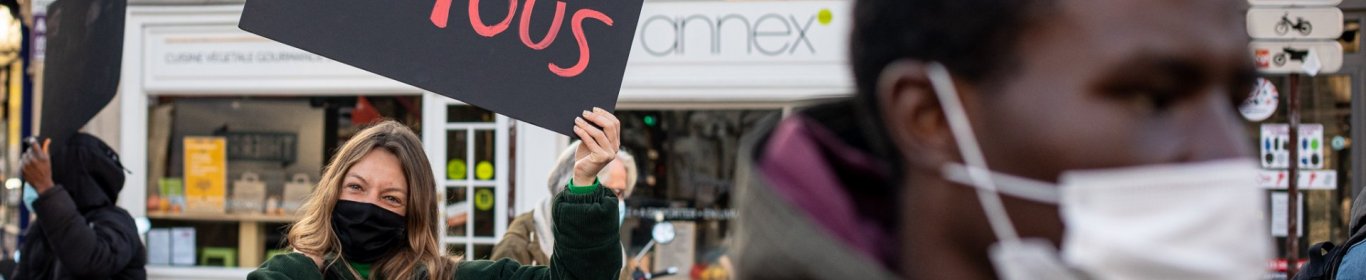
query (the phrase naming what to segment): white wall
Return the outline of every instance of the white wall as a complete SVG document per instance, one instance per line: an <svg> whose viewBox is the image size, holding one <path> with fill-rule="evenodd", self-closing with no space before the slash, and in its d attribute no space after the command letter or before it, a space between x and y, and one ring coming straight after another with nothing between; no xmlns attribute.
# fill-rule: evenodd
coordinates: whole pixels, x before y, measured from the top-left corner
<svg viewBox="0 0 1366 280"><path fill-rule="evenodd" d="M546 185L550 171L554 167L556 159L562 148L567 145L567 137L539 127L525 123L519 123L516 128L517 179L514 216L532 209L543 200L550 197L549 191Z"/></svg>
<svg viewBox="0 0 1366 280"><path fill-rule="evenodd" d="M121 143L119 125L121 111L119 95L116 95L105 108L95 115L93 119L83 128L85 132L95 136L104 141L111 147L118 151Z"/></svg>

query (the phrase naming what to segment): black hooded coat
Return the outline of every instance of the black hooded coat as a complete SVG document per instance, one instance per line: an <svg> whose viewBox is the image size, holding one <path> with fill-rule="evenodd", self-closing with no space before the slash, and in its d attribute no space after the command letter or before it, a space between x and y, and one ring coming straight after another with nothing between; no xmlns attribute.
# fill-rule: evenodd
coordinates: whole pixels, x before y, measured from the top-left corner
<svg viewBox="0 0 1366 280"><path fill-rule="evenodd" d="M145 279L146 250L139 236L134 220L128 212L116 206L115 201L124 185L125 173L116 153L98 138L83 133L74 135L62 147L53 144L51 158L54 187L41 194L32 204L37 218L28 229L24 243L20 247L20 256L17 269L11 279Z"/></svg>

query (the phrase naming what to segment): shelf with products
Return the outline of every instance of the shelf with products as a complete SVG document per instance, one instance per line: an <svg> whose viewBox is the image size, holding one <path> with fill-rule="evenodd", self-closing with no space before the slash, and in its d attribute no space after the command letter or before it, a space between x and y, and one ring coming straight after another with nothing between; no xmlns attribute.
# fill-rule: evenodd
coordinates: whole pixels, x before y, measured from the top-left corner
<svg viewBox="0 0 1366 280"><path fill-rule="evenodd" d="M153 227L148 236L149 259L150 265L177 266L208 266L250 268L256 267L271 255L282 252L283 248L279 241L283 227L293 221L283 216L249 215L223 215L201 214L188 215L157 213L149 213L148 217ZM159 255L162 261L157 261Z"/></svg>

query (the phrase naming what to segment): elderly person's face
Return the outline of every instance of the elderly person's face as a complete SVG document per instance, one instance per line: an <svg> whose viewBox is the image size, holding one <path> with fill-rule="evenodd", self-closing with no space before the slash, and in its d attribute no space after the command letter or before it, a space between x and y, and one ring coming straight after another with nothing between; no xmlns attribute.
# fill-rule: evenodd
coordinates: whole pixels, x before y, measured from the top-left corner
<svg viewBox="0 0 1366 280"><path fill-rule="evenodd" d="M625 200L628 191L627 180L628 176L626 167L619 162L621 161L613 161L606 167L608 171L607 175L602 181L603 186L611 190L615 193L619 200Z"/></svg>

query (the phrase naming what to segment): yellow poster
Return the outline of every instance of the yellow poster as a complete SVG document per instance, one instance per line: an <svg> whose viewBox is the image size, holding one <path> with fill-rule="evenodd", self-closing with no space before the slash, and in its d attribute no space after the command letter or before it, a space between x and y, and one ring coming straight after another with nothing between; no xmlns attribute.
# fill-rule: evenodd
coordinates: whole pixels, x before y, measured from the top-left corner
<svg viewBox="0 0 1366 280"><path fill-rule="evenodd" d="M222 137L184 137L184 182L187 212L208 213L225 213L225 208L227 167L226 158L226 139Z"/></svg>

